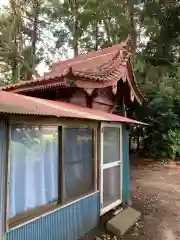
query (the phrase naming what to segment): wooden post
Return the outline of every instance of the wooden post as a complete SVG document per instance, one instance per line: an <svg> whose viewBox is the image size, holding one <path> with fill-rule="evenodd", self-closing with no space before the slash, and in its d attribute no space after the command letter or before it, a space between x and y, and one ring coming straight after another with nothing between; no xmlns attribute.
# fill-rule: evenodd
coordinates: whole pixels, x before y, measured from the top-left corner
<svg viewBox="0 0 180 240"><path fill-rule="evenodd" d="M122 101L122 102L123 116L126 117L127 117L126 105L125 104L124 95Z"/></svg>

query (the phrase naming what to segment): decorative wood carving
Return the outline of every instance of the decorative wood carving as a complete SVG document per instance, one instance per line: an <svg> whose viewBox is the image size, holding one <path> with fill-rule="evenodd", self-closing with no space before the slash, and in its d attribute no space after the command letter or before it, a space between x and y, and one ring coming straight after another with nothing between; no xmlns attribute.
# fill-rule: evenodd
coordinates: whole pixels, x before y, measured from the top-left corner
<svg viewBox="0 0 180 240"><path fill-rule="evenodd" d="M134 101L135 97L134 93L131 89L130 94L130 98L132 102Z"/></svg>
<svg viewBox="0 0 180 240"><path fill-rule="evenodd" d="M86 88L84 89L89 96L91 96L93 92L95 89L93 88Z"/></svg>
<svg viewBox="0 0 180 240"><path fill-rule="evenodd" d="M124 83L127 81L127 75L126 70L122 76L122 79Z"/></svg>
<svg viewBox="0 0 180 240"><path fill-rule="evenodd" d="M64 78L67 86L70 87L77 87L77 83L76 83L75 79L73 79L69 77L66 77Z"/></svg>
<svg viewBox="0 0 180 240"><path fill-rule="evenodd" d="M77 90L72 96L69 101L70 103L79 105L83 106L87 106L87 97L83 89L77 89Z"/></svg>
<svg viewBox="0 0 180 240"><path fill-rule="evenodd" d="M112 82L98 82L92 81L88 79L84 78L82 78L77 80L76 81L77 87L85 89L90 89L88 88L92 89L93 87L93 89L97 88L100 89L106 87L108 87L112 85Z"/></svg>
<svg viewBox="0 0 180 240"><path fill-rule="evenodd" d="M97 95L93 98L92 104L92 108L101 110L106 112L110 112L110 111L112 108L113 107L115 98L113 94L112 93L112 89L111 87L109 88L97 89L96 92Z"/></svg>
<svg viewBox="0 0 180 240"><path fill-rule="evenodd" d="M114 95L117 94L117 82L115 82L112 86L112 91Z"/></svg>
<svg viewBox="0 0 180 240"><path fill-rule="evenodd" d="M96 96L93 100L93 101L98 102L103 104L112 105L113 105L114 101L114 95L112 93L112 89L111 87L109 88L97 89L96 91L97 95Z"/></svg>

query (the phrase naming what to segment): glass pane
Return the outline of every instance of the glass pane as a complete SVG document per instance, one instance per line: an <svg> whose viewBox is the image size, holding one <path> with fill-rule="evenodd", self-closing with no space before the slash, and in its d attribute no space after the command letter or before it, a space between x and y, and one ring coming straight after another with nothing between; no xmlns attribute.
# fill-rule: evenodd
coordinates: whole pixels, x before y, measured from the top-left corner
<svg viewBox="0 0 180 240"><path fill-rule="evenodd" d="M120 191L121 193L120 184L120 165L118 165L118 166L110 168L103 170L103 207L105 207L120 199Z"/></svg>
<svg viewBox="0 0 180 240"><path fill-rule="evenodd" d="M103 160L104 164L109 163L120 160L120 130L119 128L111 127L104 127L104 132L103 130L104 135L103 148Z"/></svg>
<svg viewBox="0 0 180 240"><path fill-rule="evenodd" d="M65 136L64 143L64 160L65 180L64 185L65 193L64 191L65 197L65 202L82 196L94 190L94 171L93 150L93 146L92 129L84 128L79 129L73 128L66 128L64 136Z"/></svg>
<svg viewBox="0 0 180 240"><path fill-rule="evenodd" d="M16 125L15 125L12 125L11 130L10 161L10 208L9 217L11 218L19 214L35 208L41 206L48 204L58 199L58 129L57 127L45 126Z"/></svg>

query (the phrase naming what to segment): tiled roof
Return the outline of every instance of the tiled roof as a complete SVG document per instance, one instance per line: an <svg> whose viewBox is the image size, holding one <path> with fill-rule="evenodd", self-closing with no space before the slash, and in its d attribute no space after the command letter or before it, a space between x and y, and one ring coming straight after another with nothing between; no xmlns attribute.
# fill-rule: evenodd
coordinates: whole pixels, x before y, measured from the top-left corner
<svg viewBox="0 0 180 240"><path fill-rule="evenodd" d="M125 43L120 43L122 44L115 45L111 47L97 51L94 51L87 54L78 56L75 58L69 60L63 61L53 64L52 69L52 70L49 75L54 77L57 74L63 71L65 68L70 70L74 76L79 76L87 78L98 81L110 81L114 80L112 78L117 76L115 74L120 66L125 67L130 55L127 51L127 47Z"/></svg>
<svg viewBox="0 0 180 240"><path fill-rule="evenodd" d="M129 124L145 124L135 120L124 117L117 115L104 112L84 107L67 103L36 98L13 93L10 92L0 91L0 114L21 115L36 115L49 117L66 118L84 119L101 121L112 122L117 122Z"/></svg>
<svg viewBox="0 0 180 240"><path fill-rule="evenodd" d="M43 82L56 79L58 81L62 77L66 76L70 74L77 76L88 78L97 81L111 81L115 78L116 79L117 70L122 67L122 69L125 68L128 58L128 54L126 57L126 46L123 42L122 44L115 45L111 47L97 51L94 51L87 54L78 56L74 58L63 61L58 62L53 64L50 72L45 74L44 76L30 81L23 81L4 87L4 89L11 89L25 85L33 85L37 83Z"/></svg>
<svg viewBox="0 0 180 240"><path fill-rule="evenodd" d="M112 86L117 83L121 78L123 81L127 81L134 95L139 102L141 103L142 97L134 81L131 63L130 62L130 51L127 42L122 42L121 44L115 45L111 47L97 51L90 52L84 55L81 55L69 60L61 61L53 64L50 72L45 74L44 76L30 81L21 81L21 82L3 87L2 90L17 92L23 92L37 89L48 88L54 86L71 86L72 84L76 85L76 79L83 79L87 85L89 81L99 83L101 84L101 87Z"/></svg>

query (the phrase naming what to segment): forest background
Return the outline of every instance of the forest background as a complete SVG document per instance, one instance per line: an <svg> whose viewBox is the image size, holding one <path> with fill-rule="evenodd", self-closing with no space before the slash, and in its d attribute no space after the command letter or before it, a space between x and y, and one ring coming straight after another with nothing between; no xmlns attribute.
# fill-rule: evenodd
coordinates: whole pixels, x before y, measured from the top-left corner
<svg viewBox="0 0 180 240"><path fill-rule="evenodd" d="M80 54L110 46L117 44L124 40L130 35L131 41L133 67L137 83L147 101L145 105L136 109L134 116L139 120L148 122L149 126L145 128L138 127L132 130L131 136L137 141L138 151L140 151L140 143L143 143L141 151L145 154L155 157L171 157L174 159L180 157L180 40L180 1L170 0L81 0L2 0L0 11L0 85L10 84L21 80L25 81L36 77L44 71L51 67L51 62L76 56Z"/></svg>

